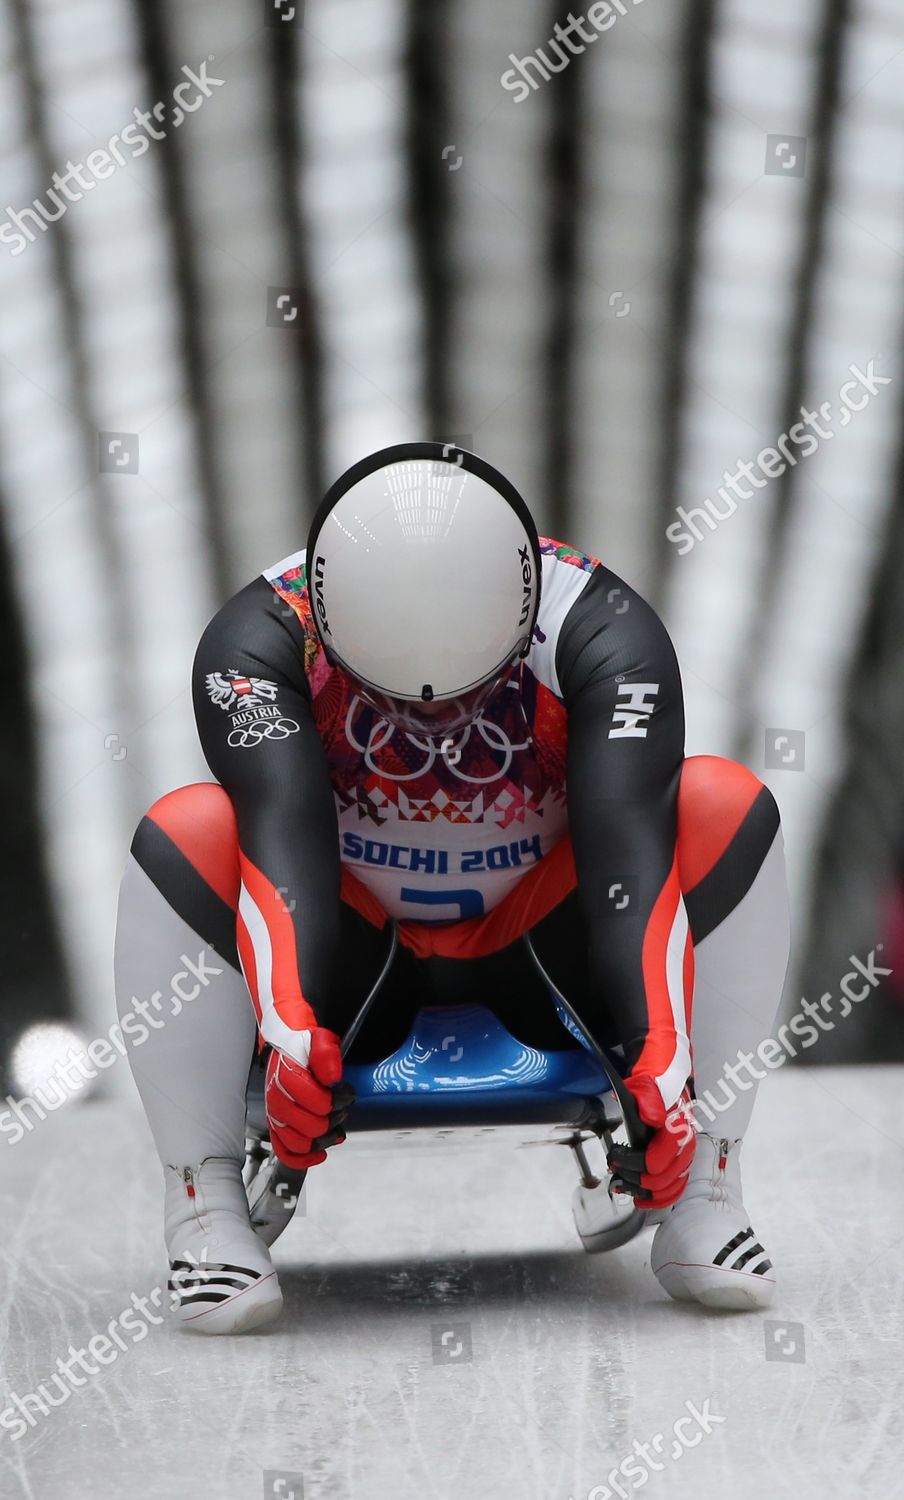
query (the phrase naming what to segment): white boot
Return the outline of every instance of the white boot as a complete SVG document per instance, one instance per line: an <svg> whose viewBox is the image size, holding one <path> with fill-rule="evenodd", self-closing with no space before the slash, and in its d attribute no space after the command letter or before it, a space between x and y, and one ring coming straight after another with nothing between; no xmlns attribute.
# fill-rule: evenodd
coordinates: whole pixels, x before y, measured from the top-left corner
<svg viewBox="0 0 904 1500"><path fill-rule="evenodd" d="M772 1302L776 1283L772 1263L754 1231L743 1204L739 1163L740 1140L729 1141L700 1133L686 1189L676 1204L666 1211L656 1231L651 1248L651 1266L663 1288L676 1300L696 1300L709 1307L732 1310L764 1309Z"/></svg>
<svg viewBox="0 0 904 1500"><path fill-rule="evenodd" d="M282 1296L268 1250L251 1226L248 1202L242 1178L241 1162L211 1156L195 1167L165 1168L166 1184L165 1212L165 1235L171 1270L170 1290L174 1295L176 1317L192 1330L207 1333L238 1333L254 1328L274 1318L282 1308Z"/></svg>

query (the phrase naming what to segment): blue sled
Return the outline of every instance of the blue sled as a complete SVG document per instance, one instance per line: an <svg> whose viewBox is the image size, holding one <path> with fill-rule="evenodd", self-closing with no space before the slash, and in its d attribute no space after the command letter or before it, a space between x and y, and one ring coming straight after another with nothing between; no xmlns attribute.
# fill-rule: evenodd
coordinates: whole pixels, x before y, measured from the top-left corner
<svg viewBox="0 0 904 1500"><path fill-rule="evenodd" d="M377 1063L346 1064L344 1076L357 1096L345 1126L350 1136L359 1132L493 1126L555 1126L594 1131L619 1122L620 1112L608 1079L598 1060L576 1038L563 1035L563 1050L543 1050L516 1040L489 1009L477 1003L457 1006L425 1007L418 1012L408 1038L394 1053Z"/></svg>

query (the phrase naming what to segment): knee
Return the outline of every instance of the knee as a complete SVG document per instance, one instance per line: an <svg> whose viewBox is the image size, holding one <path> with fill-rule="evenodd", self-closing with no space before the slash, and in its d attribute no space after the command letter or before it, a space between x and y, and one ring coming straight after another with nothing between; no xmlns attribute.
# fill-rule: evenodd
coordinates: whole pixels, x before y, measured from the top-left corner
<svg viewBox="0 0 904 1500"><path fill-rule="evenodd" d="M219 783L196 783L177 788L158 799L148 810L145 816L167 830L179 835L185 830L204 830L209 834L216 831L235 830L234 810L228 794Z"/></svg>
<svg viewBox="0 0 904 1500"><path fill-rule="evenodd" d="M760 794L764 793L771 799L771 794L757 775L741 763L718 756L700 755L687 758L683 764L679 788L679 817L719 816L733 811L743 816Z"/></svg>
<svg viewBox="0 0 904 1500"><path fill-rule="evenodd" d="M678 797L678 856L680 881L684 891L691 889L711 870L725 852L744 822L754 811L759 824L773 825L773 834L779 823L778 807L771 792L754 772L737 762L717 756L695 756L685 760L681 774Z"/></svg>
<svg viewBox="0 0 904 1500"><path fill-rule="evenodd" d="M182 787L165 794L150 807L136 830L132 845L132 854L152 878L167 871L174 862L188 861L195 871L226 898L234 897L237 902L240 880L237 826L232 802L225 790L217 783L198 783Z"/></svg>

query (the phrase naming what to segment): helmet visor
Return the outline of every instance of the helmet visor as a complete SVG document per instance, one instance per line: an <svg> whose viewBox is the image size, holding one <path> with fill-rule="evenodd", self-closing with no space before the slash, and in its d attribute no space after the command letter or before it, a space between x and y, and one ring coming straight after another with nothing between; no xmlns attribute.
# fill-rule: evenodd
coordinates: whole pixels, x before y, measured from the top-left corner
<svg viewBox="0 0 904 1500"><path fill-rule="evenodd" d="M353 684L359 696L400 729L429 738L444 737L464 728L474 720L512 671L513 663L509 662L497 675L453 698L438 698L428 701L404 699L387 694L358 679L343 666L341 670Z"/></svg>

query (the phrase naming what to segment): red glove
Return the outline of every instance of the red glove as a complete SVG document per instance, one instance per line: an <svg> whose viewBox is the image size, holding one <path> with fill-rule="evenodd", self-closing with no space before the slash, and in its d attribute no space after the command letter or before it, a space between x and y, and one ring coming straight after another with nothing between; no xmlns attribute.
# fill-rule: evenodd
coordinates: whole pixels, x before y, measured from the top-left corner
<svg viewBox="0 0 904 1500"><path fill-rule="evenodd" d="M644 1149L618 1144L611 1149L607 1160L613 1174L612 1189L632 1195L638 1210L661 1209L671 1206L683 1193L696 1147L696 1134L689 1090L685 1088L677 1102L667 1111L654 1080L645 1074L626 1079L626 1086L635 1100L641 1120L655 1131Z"/></svg>
<svg viewBox="0 0 904 1500"><path fill-rule="evenodd" d="M293 1169L307 1168L325 1161L327 1147L343 1142L345 1137L337 1128L346 1117L354 1095L348 1086L336 1088L342 1077L342 1060L338 1035L326 1028L314 1027L310 1030L309 1057L307 1067L274 1048L268 1060L266 1078L266 1108L271 1140L278 1160Z"/></svg>

